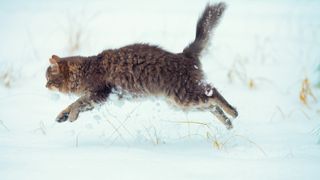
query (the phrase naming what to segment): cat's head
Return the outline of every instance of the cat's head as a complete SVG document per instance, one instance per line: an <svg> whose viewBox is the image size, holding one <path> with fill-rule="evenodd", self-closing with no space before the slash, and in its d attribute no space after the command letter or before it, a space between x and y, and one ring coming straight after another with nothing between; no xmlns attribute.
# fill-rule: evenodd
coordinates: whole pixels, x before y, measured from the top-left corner
<svg viewBox="0 0 320 180"><path fill-rule="evenodd" d="M63 70L61 60L62 59L55 55L51 55L53 56L49 59L50 65L47 69L46 73L46 77L47 81L46 86L48 89L62 92L67 93L68 91L67 82L67 78L64 71Z"/></svg>

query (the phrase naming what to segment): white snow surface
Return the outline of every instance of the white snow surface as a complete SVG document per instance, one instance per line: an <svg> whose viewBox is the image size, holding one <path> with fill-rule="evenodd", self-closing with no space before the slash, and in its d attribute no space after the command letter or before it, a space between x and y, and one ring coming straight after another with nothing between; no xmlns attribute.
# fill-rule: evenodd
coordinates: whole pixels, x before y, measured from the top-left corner
<svg viewBox="0 0 320 180"><path fill-rule="evenodd" d="M320 92L314 85L320 79L317 67L320 63L320 1L280 0L265 0L257 1L247 0L227 1L228 7L222 20L212 36L210 48L201 56L202 68L205 72L207 81L215 86L231 104L238 108L239 117L233 120L234 129L229 131L208 112L184 112L173 108L161 99L151 99L119 102L113 95L106 104L92 111L81 114L78 120L73 123L67 122L59 124L54 121L57 114L78 97L48 91L45 87L45 71L52 53L61 56L80 55L87 56L96 54L107 48L117 48L131 43L142 42L158 45L167 50L178 53L194 38L197 19L208 1L200 0L185 1L179 0L174 1L166 0L159 1L139 0L134 1L72 0L68 1L58 0L41 1L37 0L0 1L0 180L77 179L154 180L158 179L209 180L215 179L274 180L315 180L320 178L320 148L319 143L320 103L309 97L307 106L300 103L299 94L303 79L308 78L312 92L319 99Z"/></svg>

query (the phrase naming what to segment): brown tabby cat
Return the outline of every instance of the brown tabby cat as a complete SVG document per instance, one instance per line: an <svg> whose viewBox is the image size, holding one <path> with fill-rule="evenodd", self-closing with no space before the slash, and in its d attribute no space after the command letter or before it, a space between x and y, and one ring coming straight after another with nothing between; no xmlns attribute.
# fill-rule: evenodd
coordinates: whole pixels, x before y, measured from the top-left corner
<svg viewBox="0 0 320 180"><path fill-rule="evenodd" d="M71 122L76 120L80 112L92 110L96 104L100 104L106 101L110 93L114 93L121 97L125 94L129 94L133 96L163 96L175 104L182 109L187 110L195 109L202 111L208 111L214 114L228 129L232 128L232 124L228 117L224 114L224 111L233 117L237 117L238 113L235 108L231 106L215 88L204 82L204 77L199 58L201 53L208 43L211 31L218 23L220 18L226 7L225 3L219 3L214 5L207 5L202 15L198 21L195 40L184 49L182 53L171 53L156 46L152 46L147 44L135 44L116 49L112 49L106 50L96 56L84 57L79 56L62 58L54 55L50 59L51 65L47 68L46 77L48 81L46 87L52 90L57 90L64 93L73 93L79 95L79 99L70 105L57 116L56 120L59 122L65 122L68 118Z"/></svg>

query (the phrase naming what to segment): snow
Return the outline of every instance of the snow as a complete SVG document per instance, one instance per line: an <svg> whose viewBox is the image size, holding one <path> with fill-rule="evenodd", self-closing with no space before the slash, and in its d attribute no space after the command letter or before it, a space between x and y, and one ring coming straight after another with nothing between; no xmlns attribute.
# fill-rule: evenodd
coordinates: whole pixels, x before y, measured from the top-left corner
<svg viewBox="0 0 320 180"><path fill-rule="evenodd" d="M61 110L74 101L77 97L48 91L45 87L45 71L52 53L60 56L79 55L94 55L107 48L115 48L137 42L148 42L162 47L173 52L180 52L194 37L196 20L208 1L151 1L143 0L131 1L73 0L69 1L55 0L46 1L34 0L14 0L0 2L0 160L0 180L41 179L174 179L246 179L287 180L319 179L320 155L319 89L314 86L319 80L319 67L320 23L320 2L315 0L306 2L293 0L227 1L228 7L220 24L214 32L210 46L201 59L208 83L212 83L230 103L239 109L239 117L233 120L234 129L228 130L209 113L199 112L184 112L173 108L162 99L150 98L151 99L119 102L116 97L111 97L108 103L92 111L81 114L79 119L72 123L57 123L53 120ZM311 82L311 88L318 101L309 98L305 106L300 101L298 96L305 77Z"/></svg>
<svg viewBox="0 0 320 180"><path fill-rule="evenodd" d="M213 93L213 90L212 89L208 89L205 93L206 96L211 97Z"/></svg>

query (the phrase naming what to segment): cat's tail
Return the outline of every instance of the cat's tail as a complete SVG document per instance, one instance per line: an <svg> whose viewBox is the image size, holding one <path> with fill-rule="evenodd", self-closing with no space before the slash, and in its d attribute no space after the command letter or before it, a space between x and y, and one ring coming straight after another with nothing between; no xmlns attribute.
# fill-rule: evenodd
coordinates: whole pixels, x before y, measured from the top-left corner
<svg viewBox="0 0 320 180"><path fill-rule="evenodd" d="M195 40L191 43L183 50L183 54L187 55L186 56L198 59L201 54L201 53L206 47L210 38L210 35L212 31L218 24L221 17L223 13L226 8L226 4L223 2L222 2L212 5L208 4L202 14L197 23Z"/></svg>

